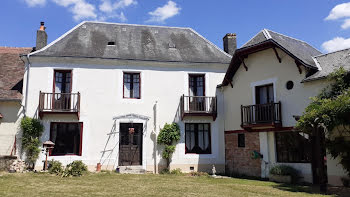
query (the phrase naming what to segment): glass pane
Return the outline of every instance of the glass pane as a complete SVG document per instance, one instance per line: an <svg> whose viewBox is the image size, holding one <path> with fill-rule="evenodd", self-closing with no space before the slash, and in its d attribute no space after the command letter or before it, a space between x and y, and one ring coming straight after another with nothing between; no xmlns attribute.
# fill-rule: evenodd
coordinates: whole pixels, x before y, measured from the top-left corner
<svg viewBox="0 0 350 197"><path fill-rule="evenodd" d="M140 98L140 92L139 83L134 83L133 88L133 98Z"/></svg>
<svg viewBox="0 0 350 197"><path fill-rule="evenodd" d="M130 91L131 93L130 89L131 89L130 83L124 83L124 97L129 98L130 98Z"/></svg>

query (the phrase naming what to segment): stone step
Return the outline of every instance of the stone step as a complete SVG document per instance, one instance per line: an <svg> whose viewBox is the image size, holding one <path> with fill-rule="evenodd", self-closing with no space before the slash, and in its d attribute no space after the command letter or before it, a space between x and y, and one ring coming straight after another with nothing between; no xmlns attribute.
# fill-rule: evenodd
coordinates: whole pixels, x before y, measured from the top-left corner
<svg viewBox="0 0 350 197"><path fill-rule="evenodd" d="M119 172L122 174L145 174L146 172L146 170L141 167L143 166L119 166Z"/></svg>

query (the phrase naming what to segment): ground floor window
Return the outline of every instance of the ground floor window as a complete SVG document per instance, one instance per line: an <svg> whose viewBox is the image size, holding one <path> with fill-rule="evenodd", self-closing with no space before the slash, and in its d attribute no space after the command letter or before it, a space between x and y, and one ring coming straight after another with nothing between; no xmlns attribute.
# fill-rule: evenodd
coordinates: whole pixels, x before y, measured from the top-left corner
<svg viewBox="0 0 350 197"><path fill-rule="evenodd" d="M239 147L240 147L244 148L245 146L245 134L243 133L239 134L238 135L238 144L237 142L238 146Z"/></svg>
<svg viewBox="0 0 350 197"><path fill-rule="evenodd" d="M211 145L210 128L210 124L208 123L186 123L185 126L185 141L186 153L206 154L210 154L211 152Z"/></svg>
<svg viewBox="0 0 350 197"><path fill-rule="evenodd" d="M294 132L279 132L275 133L276 144L277 158L277 162L296 163L307 163L311 161L311 142L308 135L304 133Z"/></svg>
<svg viewBox="0 0 350 197"><path fill-rule="evenodd" d="M50 152L50 156L69 155L77 155L81 156L82 150L82 136L83 124L81 123L51 123L50 139L55 145L52 151Z"/></svg>

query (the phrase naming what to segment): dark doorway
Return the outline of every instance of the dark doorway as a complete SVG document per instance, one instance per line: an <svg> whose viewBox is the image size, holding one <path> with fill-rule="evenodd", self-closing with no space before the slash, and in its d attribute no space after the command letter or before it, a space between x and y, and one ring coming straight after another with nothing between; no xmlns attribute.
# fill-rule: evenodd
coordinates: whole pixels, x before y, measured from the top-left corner
<svg viewBox="0 0 350 197"><path fill-rule="evenodd" d="M271 122L273 119L275 114L274 105L274 97L273 84L267 84L269 85L258 86L255 88L256 98L256 105L254 106L255 120L256 123L262 123L262 124Z"/></svg>
<svg viewBox="0 0 350 197"><path fill-rule="evenodd" d="M142 165L142 148L143 128L143 124L141 123L120 123L120 128L119 139L120 143L119 150L119 166L123 166Z"/></svg>

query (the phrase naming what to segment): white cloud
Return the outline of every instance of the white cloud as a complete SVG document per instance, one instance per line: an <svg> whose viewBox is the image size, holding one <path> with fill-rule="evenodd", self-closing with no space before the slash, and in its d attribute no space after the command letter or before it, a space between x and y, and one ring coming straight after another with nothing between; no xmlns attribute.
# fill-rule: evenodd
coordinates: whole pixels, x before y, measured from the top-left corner
<svg viewBox="0 0 350 197"><path fill-rule="evenodd" d="M342 25L342 27L341 25L342 29L346 29L350 28L350 19L346 19Z"/></svg>
<svg viewBox="0 0 350 197"><path fill-rule="evenodd" d="M325 19L328 20L335 20L337 19L350 17L350 2L348 3L343 3L336 6L332 9L330 13Z"/></svg>
<svg viewBox="0 0 350 197"><path fill-rule="evenodd" d="M127 20L127 19L122 11L120 14L114 14L102 15L97 19L100 21L108 21L106 20L116 18L122 22L126 22Z"/></svg>
<svg viewBox="0 0 350 197"><path fill-rule="evenodd" d="M180 13L181 8L179 7L178 7L176 3L172 1L168 1L168 3L162 7L158 7L157 9L152 12L147 13L151 16L150 19L146 22L155 22L162 23L167 19L172 17Z"/></svg>
<svg viewBox="0 0 350 197"><path fill-rule="evenodd" d="M332 52L344 49L350 48L350 38L346 39L342 37L337 37L333 39L325 42L322 44L322 48L326 51L328 52Z"/></svg>
<svg viewBox="0 0 350 197"><path fill-rule="evenodd" d="M103 12L110 13L116 10L128 7L132 5L136 5L137 3L137 1L135 0L121 0L115 1L113 4L111 0L102 0L102 2L99 7L99 9Z"/></svg>
<svg viewBox="0 0 350 197"><path fill-rule="evenodd" d="M79 21L85 19L96 19L97 17L97 15L95 11L95 6L89 3L84 0L54 0L52 1L59 5L64 7L68 7L71 12L73 13L73 17L75 21Z"/></svg>
<svg viewBox="0 0 350 197"><path fill-rule="evenodd" d="M28 6L32 7L39 6L44 6L46 4L46 0L25 0L25 2L26 2Z"/></svg>

